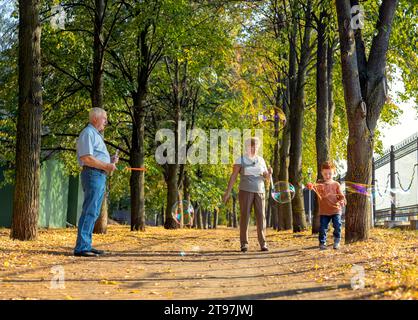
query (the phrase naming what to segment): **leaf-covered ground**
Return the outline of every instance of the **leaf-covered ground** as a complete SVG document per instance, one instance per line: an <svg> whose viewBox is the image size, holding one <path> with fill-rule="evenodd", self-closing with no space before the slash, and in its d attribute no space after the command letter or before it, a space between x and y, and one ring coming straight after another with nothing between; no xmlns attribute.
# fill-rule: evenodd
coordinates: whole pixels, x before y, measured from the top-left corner
<svg viewBox="0 0 418 320"><path fill-rule="evenodd" d="M220 299L418 299L418 265L417 261L418 231L407 231L380 229L372 229L369 241L342 246L339 251L333 250L331 240L329 250L318 251L317 238L308 231L300 233L268 231L269 252L259 252L254 226L250 232L250 250L246 253L239 252L239 238L238 229L222 227L206 230L183 229L179 230L166 230L161 227L148 227L146 232L131 232L127 226L115 226L111 225L106 235L94 235L93 240L95 247L106 250L113 254L97 258L83 258L71 256L76 237L76 229L41 230L37 241L28 242L13 241L9 237L9 229L0 229L0 299ZM64 283L57 279L64 276Z"/></svg>

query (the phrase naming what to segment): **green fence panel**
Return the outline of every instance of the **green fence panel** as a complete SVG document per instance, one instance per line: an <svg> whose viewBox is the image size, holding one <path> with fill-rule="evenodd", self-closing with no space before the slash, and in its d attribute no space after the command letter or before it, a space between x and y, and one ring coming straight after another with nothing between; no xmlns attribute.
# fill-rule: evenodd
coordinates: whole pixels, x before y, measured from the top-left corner
<svg viewBox="0 0 418 320"><path fill-rule="evenodd" d="M82 209L83 197L83 193L81 185L81 181L80 176L70 176L69 178L68 201L67 220L71 225L76 226L78 225L78 221L81 214Z"/></svg>
<svg viewBox="0 0 418 320"><path fill-rule="evenodd" d="M43 163L41 169L40 203L40 208L38 224L39 227L50 228L61 228L66 227L68 198L68 189L69 179L64 173L64 165L56 160L50 160Z"/></svg>
<svg viewBox="0 0 418 320"><path fill-rule="evenodd" d="M63 164L58 161L53 159L44 162L41 167L40 203L38 226L45 228L62 228L66 227L68 203L69 179L64 173ZM11 227L14 185L8 185L0 189L0 227L6 227ZM0 167L0 181L4 178Z"/></svg>

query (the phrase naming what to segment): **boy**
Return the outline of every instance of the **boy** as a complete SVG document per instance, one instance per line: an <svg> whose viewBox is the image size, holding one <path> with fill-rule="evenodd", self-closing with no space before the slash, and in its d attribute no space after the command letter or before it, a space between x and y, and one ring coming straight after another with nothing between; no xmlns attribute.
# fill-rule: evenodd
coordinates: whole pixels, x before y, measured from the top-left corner
<svg viewBox="0 0 418 320"><path fill-rule="evenodd" d="M326 250L326 239L329 222L332 220L334 231L333 233L334 237L334 242L333 249L339 249L341 237L341 222L342 206L346 206L346 199L341 190L341 186L338 182L333 180L333 176L336 168L332 162L326 161L321 166L321 172L323 179L322 181L314 186L311 184L307 185L310 190L314 189L318 196L320 221L319 242L320 250Z"/></svg>

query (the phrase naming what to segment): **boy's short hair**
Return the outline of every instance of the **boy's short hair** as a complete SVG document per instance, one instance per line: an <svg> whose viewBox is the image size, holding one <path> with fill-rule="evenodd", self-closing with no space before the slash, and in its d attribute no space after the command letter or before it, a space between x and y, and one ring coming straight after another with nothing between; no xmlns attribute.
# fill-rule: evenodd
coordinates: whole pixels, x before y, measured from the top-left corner
<svg viewBox="0 0 418 320"><path fill-rule="evenodd" d="M333 162L329 161L326 161L321 164L321 170L327 169L332 170L335 172L336 171L336 167Z"/></svg>

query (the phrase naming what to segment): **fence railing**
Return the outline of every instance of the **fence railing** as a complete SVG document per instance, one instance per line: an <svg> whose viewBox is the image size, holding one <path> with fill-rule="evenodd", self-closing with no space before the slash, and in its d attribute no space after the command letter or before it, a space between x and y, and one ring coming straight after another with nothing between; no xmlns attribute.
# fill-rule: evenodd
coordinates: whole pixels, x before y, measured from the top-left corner
<svg viewBox="0 0 418 320"><path fill-rule="evenodd" d="M392 146L379 157L373 161L372 180L372 198L374 217L375 222L381 220L406 220L418 216L418 132L397 144Z"/></svg>
<svg viewBox="0 0 418 320"><path fill-rule="evenodd" d="M379 221L388 220L407 220L418 219L418 132L401 142L384 151L382 155L373 160L372 173L372 182L368 189L371 196L371 207L374 225ZM339 180L344 185L345 175L342 175Z"/></svg>

